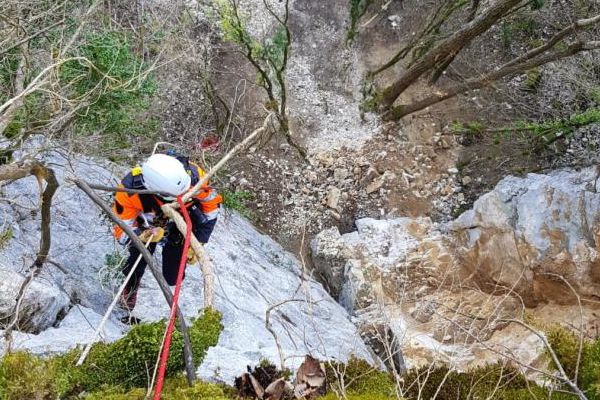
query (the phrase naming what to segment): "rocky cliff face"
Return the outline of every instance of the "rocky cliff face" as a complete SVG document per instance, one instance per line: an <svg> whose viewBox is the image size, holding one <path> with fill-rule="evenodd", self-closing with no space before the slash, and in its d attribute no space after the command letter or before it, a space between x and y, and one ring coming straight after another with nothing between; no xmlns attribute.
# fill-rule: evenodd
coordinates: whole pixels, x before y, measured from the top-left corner
<svg viewBox="0 0 600 400"><path fill-rule="evenodd" d="M500 182L494 191L483 196L474 204L474 208L461 216L451 226L463 248L461 259L466 272L485 290L489 292L500 286L511 288L521 296L526 305L534 306L544 302L553 301L559 304L574 304L578 300L573 294L573 290L584 298L593 299L598 297L600 286L600 259L598 253L600 226L600 195L597 191L599 172L595 167L576 171L564 170L545 175L531 174L522 179L509 177Z"/></svg>
<svg viewBox="0 0 600 400"><path fill-rule="evenodd" d="M217 346L211 349L199 371L203 377L219 379L231 383L233 378L264 358L278 362L279 354L274 337L265 326L266 313L270 309L270 320L288 367L298 366L307 352L318 358L345 360L352 354L365 359L372 359L345 310L334 301L321 285L305 274L299 261L270 238L257 232L246 220L227 211L221 217L208 249L214 261L216 272L216 308L223 313L224 330ZM14 334L13 349L28 349L36 353L61 352L92 340L92 334L120 282L118 269L106 265L105 256L121 250L110 236L109 225L94 205L77 189L69 185L65 178L72 173L91 181L113 185L119 175L111 172L118 169L114 165L80 157L72 158L56 152L47 152L44 160L56 170L61 186L53 206L53 245L50 255L51 263L46 264L40 277L28 288L18 325L20 330ZM37 203L37 185L33 177L4 186L4 196L15 201L1 204L4 226L12 231L0 254L3 281L0 285L0 312L4 319L12 309L26 268L33 258L39 235L39 216L27 211ZM146 322L168 317L168 308L151 274L146 272L134 314ZM198 268L190 268L187 272L180 304L186 317L194 317L202 306L202 277ZM106 341L116 340L129 330L113 315L102 335Z"/></svg>
<svg viewBox="0 0 600 400"><path fill-rule="evenodd" d="M599 323L594 313L599 290L598 244L600 197L596 190L599 176L596 167L579 171L564 170L545 175L531 174L523 178L507 177L493 191L481 197L471 209L449 224L435 224L426 218L402 218L391 220L357 220L355 232L342 235L334 228L322 232L311 242L315 266L327 280L342 304L354 314L365 335L373 335L372 324L390 326L408 365L427 363L441 358L462 367L493 360L508 351L520 361L529 365L538 363L542 343L532 332L510 321L526 314L542 323L573 322L574 315L584 328L591 329ZM577 305L580 300L584 305L581 314Z"/></svg>

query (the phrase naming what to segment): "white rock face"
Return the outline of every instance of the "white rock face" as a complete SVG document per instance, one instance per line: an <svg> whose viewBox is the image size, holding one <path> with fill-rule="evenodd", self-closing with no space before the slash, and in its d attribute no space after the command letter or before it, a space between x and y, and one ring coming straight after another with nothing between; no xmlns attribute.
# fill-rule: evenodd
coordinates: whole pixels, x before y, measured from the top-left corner
<svg viewBox="0 0 600 400"><path fill-rule="evenodd" d="M600 292L600 258L597 251L600 241L600 195L597 191L599 173L596 168L587 168L580 171L562 170L548 175L530 174L524 178L509 177L500 182L494 190L476 201L473 209L463 214L451 226L464 249L461 253L461 261L467 272L472 275L478 283L489 291L499 284L511 287L520 294L527 305L534 306L542 302L552 301L562 304L573 304L578 301L570 289L569 284L582 296L592 298Z"/></svg>
<svg viewBox="0 0 600 400"><path fill-rule="evenodd" d="M275 339L265 326L266 312L271 307L270 323L280 345L287 368L297 366L307 353L319 358L345 360L352 355L370 360L371 356L345 310L333 300L320 284L305 274L298 260L267 236L260 234L247 221L234 214L226 213L221 216L208 248L216 269L216 308L223 313L224 330L216 347L211 349L199 371L202 377L224 380L229 383L249 365L257 364L263 357L279 364L279 354ZM60 265L60 269L50 264L45 265L41 276L34 281L31 294L36 301L44 299L46 307L33 314L33 320L37 321L35 331L45 329L37 335L19 332L14 332L13 349L28 349L36 353L62 352L93 339L93 332L113 296L120 275L114 271L116 279L103 282L106 275L105 256L118 249L110 235L108 223L95 206L77 188L64 184L69 164L75 166L78 176L104 184L115 184L118 175L111 173L115 166L103 166L90 159L78 158L68 163L61 157L51 152L46 158L56 170L61 185L53 206L53 245L49 258ZM23 278L18 273L35 255L39 232L39 220L15 205L0 203L3 218L13 228L13 237L0 254L0 265L17 280ZM162 295L148 270L144 277L134 313L145 322L168 318L169 311ZM180 304L185 316L195 317L203 306L202 277L198 267L190 267L186 273ZM20 204L37 199L37 189L34 179L25 179L6 186L5 191ZM113 315L102 336L107 341L113 341L125 334L128 328L117 322ZM0 299L3 304L16 297L15 285L5 280L1 285ZM57 313L72 306L63 321L57 321ZM24 264L16 261L26 259ZM82 305L73 306L74 301ZM54 324L58 327L46 329Z"/></svg>
<svg viewBox="0 0 600 400"><path fill-rule="evenodd" d="M25 349L37 354L63 353L70 350L78 344L84 345L92 341L96 341L99 339L94 339L94 333L102 318L103 317L91 309L81 306L74 306L60 323L60 326L56 328L50 328L38 334L34 334L17 331L13 333L12 349ZM102 340L109 342L115 341L121 337L127 332L128 327L116 321L109 320L100 334ZM0 350L3 350L5 343L0 344Z"/></svg>
<svg viewBox="0 0 600 400"><path fill-rule="evenodd" d="M369 336L369 326L375 323L389 326L399 342L407 367L426 364L438 359L462 369L498 359L493 350L513 354L524 364L545 365L541 359L542 343L536 335L521 326L507 323L507 319L520 319L526 307L528 315L546 323L572 323L574 314L590 327L599 322L593 303L585 304L581 315L572 288L583 298L594 300L600 292L600 262L597 249L600 242L600 195L597 191L599 173L595 167L578 171L564 170L545 175L531 174L524 178L507 177L493 191L481 197L470 210L448 225L437 225L426 219L402 218L391 220L362 219L356 222L358 231L342 235L334 228L321 232L312 242L313 257L320 274L331 279L330 284L339 291L342 304L353 314L364 335Z"/></svg>
<svg viewBox="0 0 600 400"><path fill-rule="evenodd" d="M235 214L221 215L219 223L207 247L215 265L216 279L215 285L216 299L216 308L222 312L224 329L217 346L210 349L199 371L203 378L221 380L231 383L234 377L244 371L246 365L256 365L263 357L279 364L279 355L275 339L265 327L266 311L273 306L270 316L271 325L280 342L287 367L298 367L307 352L320 359L346 360L351 353L371 361L371 357L345 310L333 300L320 284L302 274L301 266L298 261L267 236L260 234L245 220ZM168 310L157 285L148 272L144 277L135 314L145 320L156 320L168 316ZM187 271L181 301L183 312L189 316L195 315L202 306L203 290L202 276L198 268L191 268Z"/></svg>
<svg viewBox="0 0 600 400"><path fill-rule="evenodd" d="M31 332L38 332L55 324L58 315L67 310L70 302L76 302L101 314L112 298L112 286L100 281L105 262L105 256L119 249L110 235L108 226L97 208L85 194L66 182L67 175L75 175L87 180L110 185L117 181L111 171L117 168L113 165L79 157L68 161L62 152L49 151L42 157L54 170L61 185L53 198L51 231L52 244L49 256L51 263L46 263L41 272L28 290L25 299L34 308L40 308L31 324L26 321L30 318L25 315L20 320L21 329ZM0 251L0 269L11 272L2 273L3 279L0 299L11 299L14 305L21 282L27 274L39 247L40 225L38 184L34 177L28 177L2 187L2 197L9 198L12 202L0 202L0 232L6 233L10 238ZM32 142L31 150L37 145ZM41 307L37 302L44 302Z"/></svg>
<svg viewBox="0 0 600 400"><path fill-rule="evenodd" d="M56 286L41 280L33 280L27 288L19 309L19 317L17 327L21 330L36 333L52 326L60 315L65 314L69 307L70 300L67 295ZM0 282L0 314L5 318L12 316L16 302L17 295L26 278L14 271L0 268L0 272L2 279Z"/></svg>

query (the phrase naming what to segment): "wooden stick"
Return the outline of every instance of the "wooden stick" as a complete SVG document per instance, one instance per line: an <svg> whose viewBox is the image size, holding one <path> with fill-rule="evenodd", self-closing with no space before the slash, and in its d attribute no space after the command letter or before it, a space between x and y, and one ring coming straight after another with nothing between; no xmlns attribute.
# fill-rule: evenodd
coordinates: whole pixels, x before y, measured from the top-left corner
<svg viewBox="0 0 600 400"><path fill-rule="evenodd" d="M146 261L164 296L169 306L173 304L173 300L169 285L165 280L156 261L138 237L129 226L124 223L113 213L111 209L102 199L98 197L86 183L75 178L70 179L84 192L88 195L88 197L102 209L107 216L125 232L131 240L132 244L138 249ZM189 335L183 314L178 306L178 318L184 343L184 356L186 368L186 374L188 383L191 387L196 379L195 369Z"/></svg>
<svg viewBox="0 0 600 400"><path fill-rule="evenodd" d="M235 155L242 151L268 131L269 127L269 123L273 114L269 114L265 119L262 126L254 131L225 155L213 168L200 179L198 183L183 196L183 201L187 202L199 193L205 183ZM212 262L204 249L204 247L193 234L191 240L191 245L200 262L204 280L204 303L205 307L212 307L214 302L214 270ZM186 229L186 224L182 216L176 210L178 207L177 201L163 205L161 208L164 214L174 222L181 233L185 235Z"/></svg>
<svg viewBox="0 0 600 400"><path fill-rule="evenodd" d="M112 302L108 308L100 323L96 329L92 338L90 342L86 346L75 366L81 366L87 357L91 348L94 343L94 340L98 337L100 333L121 296L121 295L144 255L140 254L137 259L132 268L119 288ZM148 239L145 245L146 249L152 241L154 234Z"/></svg>

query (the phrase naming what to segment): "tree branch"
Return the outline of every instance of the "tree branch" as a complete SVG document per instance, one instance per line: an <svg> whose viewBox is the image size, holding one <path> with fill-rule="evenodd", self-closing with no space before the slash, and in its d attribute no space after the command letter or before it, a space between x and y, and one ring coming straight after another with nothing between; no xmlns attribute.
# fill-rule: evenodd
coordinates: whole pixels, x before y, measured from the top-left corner
<svg viewBox="0 0 600 400"><path fill-rule="evenodd" d="M143 243L128 225L124 223L113 213L111 209L102 199L98 197L86 183L76 178L70 179L95 203L99 206L104 213L127 234L131 242L142 255L147 263L162 292L169 306L172 307L173 303L173 298L169 286L165 280L156 261L151 254L145 247ZM195 369L189 335L184 316L179 307L177 307L178 319L184 343L184 356L188 383L191 387L196 378Z"/></svg>
<svg viewBox="0 0 600 400"><path fill-rule="evenodd" d="M517 65L504 66L497 70L486 74L480 77L470 79L464 82L447 89L440 90L429 96L423 99L407 105L400 105L387 112L383 115L384 120L396 120L413 113L424 109L430 106L471 90L483 88L498 80L509 76L513 76L539 66L571 56L580 52L600 48L600 41L595 42L578 42L571 45L564 50L544 55L537 58L531 59Z"/></svg>

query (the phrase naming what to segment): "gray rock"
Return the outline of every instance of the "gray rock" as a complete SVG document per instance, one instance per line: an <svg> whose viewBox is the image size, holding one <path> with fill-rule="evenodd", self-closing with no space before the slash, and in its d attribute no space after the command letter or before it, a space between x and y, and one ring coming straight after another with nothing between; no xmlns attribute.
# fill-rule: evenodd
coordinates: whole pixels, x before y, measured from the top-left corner
<svg viewBox="0 0 600 400"><path fill-rule="evenodd" d="M18 319L16 327L20 330L26 332L37 333L50 327L55 324L60 316L64 316L69 306L70 301L68 296L55 285L42 279L34 278L27 287L23 299L19 308ZM14 309L20 288L25 280L24 276L12 270L0 269L0 273L2 276L0 283L0 320L6 321L12 318L14 314Z"/></svg>
<svg viewBox="0 0 600 400"><path fill-rule="evenodd" d="M367 194L371 194L376 192L384 186L385 180L383 176L373 181L373 182L367 185L366 189L365 189Z"/></svg>
<svg viewBox="0 0 600 400"><path fill-rule="evenodd" d="M237 214L225 210L221 216L207 248L215 267L215 306L223 315L224 329L217 346L209 350L199 372L203 378L221 380L231 384L234 377L245 371L247 365L256 365L262 358L278 362L279 356L275 339L265 327L266 313L271 306L281 304L271 310L271 324L290 368L296 368L307 353L321 359L347 359L352 355L374 361L342 306L336 303L320 284L305 274L304 267L296 258L267 236L261 234ZM110 225L91 201L75 187L65 183L65 176L70 173L101 184L113 185L124 171L115 165L79 156L69 159L52 152L43 156L56 170L61 185L52 209L53 246L49 257L62 268L45 265L40 278L35 280L28 295L28 304L41 305L29 314L40 331L56 322L58 314L68 306L70 298L82 304L72 308L66 318L55 327L44 330L37 335L15 332L14 349L30 349L37 353L62 352L92 340L91 334L105 311L122 279L120 272L105 265L105 256L122 250L112 239ZM39 217L26 212L19 218L14 205L0 203L0 211L14 235L0 254L0 265L16 266L33 258L39 242ZM169 310L157 285L149 271L144 276L134 314L145 322L168 318ZM199 268L188 267L179 305L187 318L196 317L203 306L202 301L203 281ZM35 179L22 179L4 187L5 192L18 203L30 205L38 197ZM104 337L106 341L116 340L128 330L118 322L116 313L110 318ZM5 305L14 300L14 291L19 279L4 279L0 287L0 298ZM3 277L16 275L16 268L6 268ZM160 258L160 246L156 255Z"/></svg>
<svg viewBox="0 0 600 400"><path fill-rule="evenodd" d="M487 350L499 345L527 365L540 359L544 345L531 332L506 324L505 319L520 318L525 304L528 314L549 324L572 320L574 311L579 315L578 297L573 294L573 288L581 297L594 298L600 291L600 256L597 250L600 246L600 171L595 167L579 170L559 170L546 175L530 174L523 178L506 177L492 191L480 197L472 208L451 223L438 226L425 219L401 218L390 220L363 219L356 221L357 231L342 235L335 229L326 230L317 235L312 247L316 267L335 290L339 290L341 303L355 316L355 323L368 325L384 319L400 341L407 367L427 364L442 359L466 369L482 360L493 363L499 356ZM598 323L593 305L584 304L580 312L591 325ZM543 305L549 303L553 312L543 311ZM508 287L515 295L503 295ZM467 315L483 317L475 321ZM488 343L479 345L474 338Z"/></svg>
<svg viewBox="0 0 600 400"><path fill-rule="evenodd" d="M350 173L348 169L342 168L336 168L334 171L334 179L338 182L342 182L348 177Z"/></svg>
<svg viewBox="0 0 600 400"><path fill-rule="evenodd" d="M340 205L341 191L338 187L332 187L328 190L327 195L327 206L332 209L334 210L338 210L340 209Z"/></svg>

